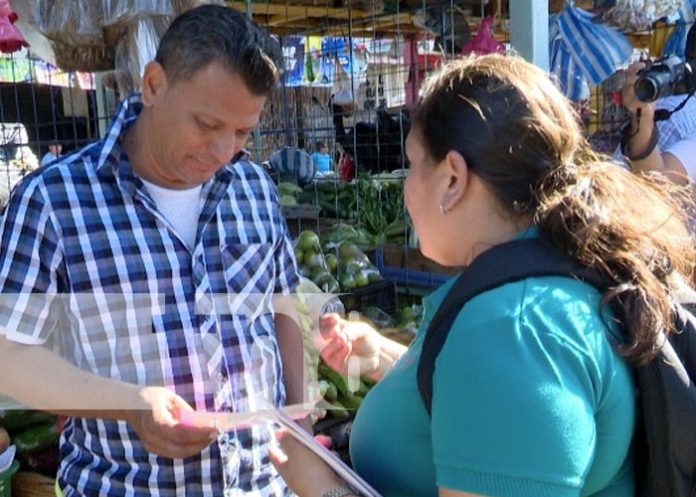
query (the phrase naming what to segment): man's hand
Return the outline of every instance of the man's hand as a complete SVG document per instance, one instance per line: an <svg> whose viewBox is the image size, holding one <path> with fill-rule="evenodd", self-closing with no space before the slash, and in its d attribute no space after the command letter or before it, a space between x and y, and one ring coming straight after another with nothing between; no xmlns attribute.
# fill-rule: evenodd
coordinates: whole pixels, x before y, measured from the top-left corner
<svg viewBox="0 0 696 497"><path fill-rule="evenodd" d="M181 421L183 411L193 411L190 405L177 395L166 388L156 387L144 387L138 393L143 409L128 411L127 420L132 426L138 435L145 449L160 456L171 458L183 458L197 454L212 443L217 437L217 430L212 427L192 427L183 425Z"/></svg>
<svg viewBox="0 0 696 497"><path fill-rule="evenodd" d="M638 72L646 67L645 62L636 62L627 68L625 72L625 81L622 90L622 104L634 118L640 109L641 113L641 118L646 117L646 122L652 123L652 119L655 109L655 102L644 102L639 100L635 94L635 83L638 78Z"/></svg>

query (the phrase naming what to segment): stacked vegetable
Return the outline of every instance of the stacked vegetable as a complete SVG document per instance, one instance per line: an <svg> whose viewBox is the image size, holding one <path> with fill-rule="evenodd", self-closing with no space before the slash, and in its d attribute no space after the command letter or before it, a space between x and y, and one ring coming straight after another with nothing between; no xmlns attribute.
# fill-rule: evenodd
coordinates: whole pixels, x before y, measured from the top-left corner
<svg viewBox="0 0 696 497"><path fill-rule="evenodd" d="M290 182L282 182L277 185L280 204L284 206L298 205L298 195L303 191L300 187L294 183Z"/></svg>
<svg viewBox="0 0 696 497"><path fill-rule="evenodd" d="M300 202L315 205L321 207L323 216L351 221L357 228L360 240L354 242L362 249L370 248L387 243L401 244L406 242L409 230L409 223L403 200L403 179L399 178L364 176L350 183L334 181L317 181L307 185L298 197Z"/></svg>
<svg viewBox="0 0 696 497"><path fill-rule="evenodd" d="M343 418L349 416L359 408L365 396L375 382L367 378L361 378L340 374L327 365L322 361L319 362L318 370L319 376L319 387L328 415L335 418Z"/></svg>
<svg viewBox="0 0 696 497"><path fill-rule="evenodd" d="M300 233L294 244L294 252L302 273L304 277L308 278L316 284L322 291L330 293L338 293L340 290L339 284L334 275L337 268L337 263L336 259L332 257L326 258L323 253L318 235L314 232L309 230L305 230Z"/></svg>
<svg viewBox="0 0 696 497"><path fill-rule="evenodd" d="M58 445L62 419L53 415L39 411L29 410L8 410L0 412L0 453L4 451L11 442L17 447L17 457L23 470L37 472L51 477L55 476L59 462Z"/></svg>
<svg viewBox="0 0 696 497"><path fill-rule="evenodd" d="M381 279L380 273L364 252L354 243L347 241L338 242L330 241L322 248L319 237L314 231L306 230L300 233L294 244L295 255L303 275L311 280L323 291L329 293L348 292L357 288L364 287ZM329 236L329 240L336 239Z"/></svg>

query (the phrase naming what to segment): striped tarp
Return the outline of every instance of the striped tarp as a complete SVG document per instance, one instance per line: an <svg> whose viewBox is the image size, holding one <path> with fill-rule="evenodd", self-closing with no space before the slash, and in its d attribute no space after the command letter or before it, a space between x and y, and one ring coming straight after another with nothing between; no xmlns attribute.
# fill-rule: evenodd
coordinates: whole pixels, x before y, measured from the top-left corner
<svg viewBox="0 0 696 497"><path fill-rule="evenodd" d="M589 84L597 85L615 72L617 68L626 62L632 53L631 43L624 34L604 24L594 22L592 14L581 9L569 5L566 9L550 18L550 45L551 71L556 77L563 92L572 100L583 100L589 97Z"/></svg>

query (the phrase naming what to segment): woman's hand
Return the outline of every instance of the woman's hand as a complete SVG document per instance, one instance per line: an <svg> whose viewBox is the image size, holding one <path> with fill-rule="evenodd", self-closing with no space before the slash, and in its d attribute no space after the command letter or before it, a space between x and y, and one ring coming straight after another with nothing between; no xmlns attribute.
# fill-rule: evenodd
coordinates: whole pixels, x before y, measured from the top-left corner
<svg viewBox="0 0 696 497"><path fill-rule="evenodd" d="M320 349L320 354L325 363L342 374L360 376L367 376L378 381L406 351L407 347L384 336L366 323L357 321L348 321L335 314L328 314L319 318L319 325L322 338L327 341Z"/></svg>
<svg viewBox="0 0 696 497"><path fill-rule="evenodd" d="M300 497L321 497L332 488L344 485L342 481L329 467L326 463L295 439L285 430L281 429L275 432L278 445L271 444L269 448L269 454L271 461L292 491Z"/></svg>
<svg viewBox="0 0 696 497"><path fill-rule="evenodd" d="M344 374L370 375L379 369L383 337L373 328L366 323L358 321L348 321L342 318L337 314L327 314L319 318L319 326L322 338L328 342L320 350L320 354L325 363L338 372Z"/></svg>

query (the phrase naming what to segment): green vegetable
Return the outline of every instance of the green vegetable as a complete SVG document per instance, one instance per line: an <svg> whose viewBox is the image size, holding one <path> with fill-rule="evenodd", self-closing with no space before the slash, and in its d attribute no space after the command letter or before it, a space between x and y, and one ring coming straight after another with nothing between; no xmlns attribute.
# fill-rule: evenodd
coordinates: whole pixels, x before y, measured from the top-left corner
<svg viewBox="0 0 696 497"><path fill-rule="evenodd" d="M289 182L282 182L278 184L278 191L279 195L287 195L295 197L301 193L302 189L297 185L293 183Z"/></svg>
<svg viewBox="0 0 696 497"><path fill-rule="evenodd" d="M346 417L350 415L350 414L344 405L338 400L333 400L335 401L330 402L327 410L327 414L331 417L341 419Z"/></svg>
<svg viewBox="0 0 696 497"><path fill-rule="evenodd" d="M320 246L319 239L318 235L314 232L310 230L305 230L300 233L297 242L298 247L304 252L308 252L312 251L316 253L320 251Z"/></svg>
<svg viewBox="0 0 696 497"><path fill-rule="evenodd" d="M338 259L336 255L331 253L325 255L325 262L327 267L330 272L334 273L337 271L338 267Z"/></svg>
<svg viewBox="0 0 696 497"><path fill-rule="evenodd" d="M355 286L359 288L367 286L369 284L369 280L368 275L366 272L361 270L361 271L357 272L354 277L355 282Z"/></svg>
<svg viewBox="0 0 696 497"><path fill-rule="evenodd" d="M333 383L327 382L328 383L328 387L327 389L324 397L326 401L332 402L337 400L338 396L338 392L337 388Z"/></svg>
<svg viewBox="0 0 696 497"><path fill-rule="evenodd" d="M314 283L326 293L338 293L340 289L338 281L329 273L324 271L315 276L313 280Z"/></svg>
<svg viewBox="0 0 696 497"><path fill-rule="evenodd" d="M59 435L54 421L38 425L22 431L13 437L13 442L17 447L18 452L23 453L32 452L44 449L58 443Z"/></svg>
<svg viewBox="0 0 696 497"><path fill-rule="evenodd" d="M335 385L338 391L339 395L346 399L352 398L355 390L359 389L359 385L355 385L355 389L351 389L351 385L349 383L350 378L337 372L323 362L320 362L318 367L319 375L327 379L331 383Z"/></svg>
<svg viewBox="0 0 696 497"><path fill-rule="evenodd" d="M290 206L297 205L297 201L295 197L290 195L281 195L279 201L281 206Z"/></svg>
<svg viewBox="0 0 696 497"><path fill-rule="evenodd" d="M357 410L360 406L363 400L363 397L356 395L355 395L349 399L341 399L341 403L345 406L346 409L351 410Z"/></svg>
<svg viewBox="0 0 696 497"><path fill-rule="evenodd" d="M6 429L11 434L20 431L25 428L42 423L54 422L56 418L54 415L40 411L32 410L7 410L5 411L0 411L0 426Z"/></svg>

